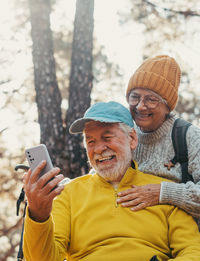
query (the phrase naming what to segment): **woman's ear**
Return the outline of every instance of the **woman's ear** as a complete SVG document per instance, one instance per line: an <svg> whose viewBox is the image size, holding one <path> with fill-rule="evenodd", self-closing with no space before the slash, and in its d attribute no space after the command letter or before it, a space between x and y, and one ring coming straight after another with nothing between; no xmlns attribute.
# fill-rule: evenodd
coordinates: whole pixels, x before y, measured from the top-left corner
<svg viewBox="0 0 200 261"><path fill-rule="evenodd" d="M130 141L130 146L133 151L137 146L138 142L138 140L137 135L135 130L133 127L132 129L129 135L130 135L131 140Z"/></svg>

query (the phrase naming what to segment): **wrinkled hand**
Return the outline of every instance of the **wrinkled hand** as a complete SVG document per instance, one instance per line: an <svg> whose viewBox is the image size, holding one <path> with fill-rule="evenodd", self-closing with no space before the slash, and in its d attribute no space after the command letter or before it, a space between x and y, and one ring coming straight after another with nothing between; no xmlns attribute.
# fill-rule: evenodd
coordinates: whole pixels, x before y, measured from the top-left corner
<svg viewBox="0 0 200 261"><path fill-rule="evenodd" d="M54 168L39 178L40 171L45 167L46 163L44 160L38 166L33 172L30 169L24 177L24 190L27 198L29 214L32 219L38 222L43 222L47 220L51 212L52 208L53 199L63 191L64 185L55 186L64 178L62 174L59 174L60 170L59 168Z"/></svg>
<svg viewBox="0 0 200 261"><path fill-rule="evenodd" d="M137 211L145 208L149 206L159 205L160 186L162 185L158 184L149 184L147 185L141 186L137 186L133 185L132 188L118 193L119 198L117 199L117 203L122 203L120 204L124 207L131 207L130 209L133 211Z"/></svg>

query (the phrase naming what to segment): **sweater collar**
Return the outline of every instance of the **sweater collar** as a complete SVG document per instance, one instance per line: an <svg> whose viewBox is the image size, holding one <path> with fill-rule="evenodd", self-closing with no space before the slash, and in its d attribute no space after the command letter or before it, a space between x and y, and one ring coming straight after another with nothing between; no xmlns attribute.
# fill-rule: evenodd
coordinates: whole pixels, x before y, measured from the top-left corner
<svg viewBox="0 0 200 261"><path fill-rule="evenodd" d="M139 127L136 126L136 129L138 137L138 143L147 144L151 144L156 142L162 138L162 137L167 135L172 132L171 131L173 124L176 118L177 118L174 113L171 113L169 118L165 120L163 124L156 130L155 131L146 133L141 131Z"/></svg>

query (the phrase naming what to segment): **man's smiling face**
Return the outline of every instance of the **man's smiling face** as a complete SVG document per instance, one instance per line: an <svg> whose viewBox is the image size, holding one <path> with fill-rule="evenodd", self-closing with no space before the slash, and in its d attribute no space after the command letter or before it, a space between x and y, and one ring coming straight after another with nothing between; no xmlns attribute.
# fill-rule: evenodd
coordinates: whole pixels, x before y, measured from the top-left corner
<svg viewBox="0 0 200 261"><path fill-rule="evenodd" d="M95 121L90 122L86 123L84 131L86 148L87 150L88 157L92 166L102 177L108 181L113 182L119 182L125 173L131 162L132 153L131 152L131 144L132 138L124 132L118 123L103 123Z"/></svg>

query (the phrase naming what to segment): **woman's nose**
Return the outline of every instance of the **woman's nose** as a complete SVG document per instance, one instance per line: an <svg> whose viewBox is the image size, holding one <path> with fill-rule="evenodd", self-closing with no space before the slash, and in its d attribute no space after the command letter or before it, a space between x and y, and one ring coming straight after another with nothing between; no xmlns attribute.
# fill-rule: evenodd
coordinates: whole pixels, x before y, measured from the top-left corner
<svg viewBox="0 0 200 261"><path fill-rule="evenodd" d="M140 99L139 103L136 105L136 109L138 110L143 109L145 108L146 110L146 106L143 99Z"/></svg>

